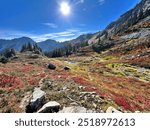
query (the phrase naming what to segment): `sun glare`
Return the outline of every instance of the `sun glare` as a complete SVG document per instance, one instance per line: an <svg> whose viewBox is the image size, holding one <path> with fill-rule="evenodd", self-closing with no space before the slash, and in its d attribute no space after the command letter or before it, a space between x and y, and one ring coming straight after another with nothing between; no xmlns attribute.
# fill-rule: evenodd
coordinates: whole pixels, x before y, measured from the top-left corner
<svg viewBox="0 0 150 130"><path fill-rule="evenodd" d="M70 13L70 9L71 11L70 5L66 2L62 2L60 5L60 10L63 15L68 16Z"/></svg>

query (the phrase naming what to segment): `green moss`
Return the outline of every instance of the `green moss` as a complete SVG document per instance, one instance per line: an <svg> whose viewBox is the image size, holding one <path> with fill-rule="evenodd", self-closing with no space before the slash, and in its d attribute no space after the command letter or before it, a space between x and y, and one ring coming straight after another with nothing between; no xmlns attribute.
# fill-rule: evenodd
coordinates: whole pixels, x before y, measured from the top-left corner
<svg viewBox="0 0 150 130"><path fill-rule="evenodd" d="M103 110L105 111L111 106L115 108L118 108L118 104L117 106L114 102L111 102L106 100L105 99L103 104L101 104L102 111Z"/></svg>
<svg viewBox="0 0 150 130"><path fill-rule="evenodd" d="M118 63L114 63L112 64L107 64L106 67L112 70L113 73L118 76L131 76L135 78L137 78L141 80L144 80L149 81L150 79L150 78L147 77L150 77L150 72L149 70L145 70L147 71L141 69L141 68L135 66L129 65L131 64Z"/></svg>
<svg viewBox="0 0 150 130"><path fill-rule="evenodd" d="M110 60L117 59L117 57L115 56L106 56L101 59L106 60Z"/></svg>
<svg viewBox="0 0 150 130"><path fill-rule="evenodd" d="M126 76L125 73L121 72L116 72L114 73L118 76Z"/></svg>

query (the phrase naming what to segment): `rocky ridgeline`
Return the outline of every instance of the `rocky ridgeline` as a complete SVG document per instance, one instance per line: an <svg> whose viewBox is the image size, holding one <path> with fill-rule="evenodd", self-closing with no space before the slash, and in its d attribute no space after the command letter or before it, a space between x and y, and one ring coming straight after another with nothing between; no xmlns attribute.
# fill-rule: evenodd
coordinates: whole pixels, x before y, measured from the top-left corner
<svg viewBox="0 0 150 130"><path fill-rule="evenodd" d="M49 79L43 79L39 82L39 86L34 88L33 92L30 92L26 93L26 94L22 100L20 107L23 111L23 112L30 113L105 113L103 112L110 113L119 113L122 111L119 111L112 107L109 107L107 101L101 98L99 98L101 97L95 93L97 92L90 92L84 91L84 88L86 87L80 86L79 86L75 83L73 81L67 82L69 81L63 82L61 78L56 84L56 81L53 81ZM103 110L101 107L101 106L105 106L103 105L108 106L108 108L107 110Z"/></svg>

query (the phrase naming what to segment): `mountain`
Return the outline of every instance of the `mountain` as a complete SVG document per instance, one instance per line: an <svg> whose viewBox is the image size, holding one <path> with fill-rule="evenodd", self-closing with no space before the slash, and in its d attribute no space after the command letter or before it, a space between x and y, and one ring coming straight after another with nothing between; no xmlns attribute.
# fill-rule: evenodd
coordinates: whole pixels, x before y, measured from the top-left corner
<svg viewBox="0 0 150 130"><path fill-rule="evenodd" d="M134 52L137 47L141 48L139 47L144 46L149 46L148 42L150 41L150 1L148 0L140 0L142 1L138 4L132 9L121 15L119 19L109 24L104 30L94 34L90 34L82 35L75 39L67 42L69 43L78 45L76 44L80 43L79 44L85 41L88 41L89 46L83 47L79 48L81 49L77 51L77 53L79 52L85 54L89 53L93 50L99 53L103 51L111 49L115 52L122 51L122 52L128 50L134 50ZM133 44L128 44L131 40L135 40L136 38L136 42Z"/></svg>
<svg viewBox="0 0 150 130"><path fill-rule="evenodd" d="M107 26L106 31L107 29L109 33L111 33L115 34L120 33L124 31L129 27L132 26L137 23L141 20L149 16L150 14L150 1L148 0L142 0L138 5L137 3L136 7L126 12L125 14L121 15L121 17L116 21Z"/></svg>
<svg viewBox="0 0 150 130"><path fill-rule="evenodd" d="M45 41L39 42L38 44L40 48L43 48L41 49L45 52L48 52L53 50L57 48L60 48L68 44L79 44L83 42L87 41L94 35L92 34L85 34L81 35L78 37L74 39L69 41L59 42L58 42L54 40L49 39Z"/></svg>
<svg viewBox="0 0 150 130"><path fill-rule="evenodd" d="M135 7L124 14L117 20L114 22L108 25L104 30L100 32L95 34L88 42L90 46L89 47L93 49L95 51L106 55L118 57L119 55L121 58L121 60L125 60L124 62L134 65L150 69L150 19L150 1L148 0L141 0L141 2L135 6Z"/></svg>
<svg viewBox="0 0 150 130"><path fill-rule="evenodd" d="M87 41L92 38L92 36L95 34L84 34L82 35L81 35L75 39L68 41L68 43L75 44L81 43Z"/></svg>
<svg viewBox="0 0 150 130"><path fill-rule="evenodd" d="M45 52L51 51L57 48L63 47L66 43L64 42L60 43L62 42L58 42L54 40L48 39L48 40L37 43L40 48L43 48L41 49Z"/></svg>
<svg viewBox="0 0 150 130"><path fill-rule="evenodd" d="M20 37L22 38L17 38L10 40L8 40L0 39L0 52L1 52L8 48L13 48L17 50L18 51L20 51L23 45L26 44L30 43L32 44L36 44L36 42L30 38L26 37ZM42 48L43 51L50 51L56 48L58 48L64 46L66 43L65 42L63 43L58 42L54 40L48 39L48 40L40 42L37 43L40 48Z"/></svg>
<svg viewBox="0 0 150 130"><path fill-rule="evenodd" d="M103 41L114 36L114 35L118 36L116 35L123 35L125 31L126 31L131 27L136 24L143 22L149 22L150 20L150 1L148 0L143 0L132 9L126 12L125 14L121 15L121 17L117 20L114 22L113 22L107 26L104 30L100 32L95 34L89 41L89 44L98 43L99 40ZM137 33L136 36L140 36L141 31L145 31L148 32L143 35L145 36L150 34L149 29L144 29L146 30L142 30L138 31L138 35Z"/></svg>
<svg viewBox="0 0 150 130"><path fill-rule="evenodd" d="M37 43L30 38L26 37L20 37L22 38L17 38L10 40L6 40L0 39L0 52L1 52L8 48L13 48L17 50L18 51L20 51L23 45L29 43L33 44Z"/></svg>
<svg viewBox="0 0 150 130"><path fill-rule="evenodd" d="M74 112L79 113L116 113L120 112L127 113L150 113L150 0L142 0L137 6L121 16L120 18L106 27L103 31L89 35L82 35L75 39L61 43L51 40L38 43L42 48L49 50L57 46L51 46L51 44L57 45L66 44L74 44L72 45L68 45L68 48L65 47L67 55L60 58L49 58L44 55L41 55L29 53L19 53L7 60L5 57L0 57L0 83L0 112L11 113L31 112L46 113L70 113ZM11 44L13 48L18 42L18 46L25 41L28 42L33 39L27 38L18 38L20 39L6 40L0 40L10 46L8 43L15 43L15 45ZM55 53L59 56L59 51L64 53L64 51L60 49L56 49ZM86 46L79 48L77 48L78 43L84 45L85 42ZM16 51L12 49L4 54L9 54ZM73 48L78 50L73 53L72 52ZM88 41L88 44L84 41ZM37 100L42 99L44 100Z"/></svg>
<svg viewBox="0 0 150 130"><path fill-rule="evenodd" d="M59 48L64 46L67 44L79 44L83 42L88 41L89 45L93 46L92 45L94 44L97 48L103 49L101 50L109 48L121 42L116 42L109 39L114 39L114 37L120 36L120 41L123 40L125 40L129 38L140 38L144 37L149 36L150 32L149 28L142 27L142 28L134 27L134 29L132 27L141 23L149 22L150 20L150 15L149 17L150 11L150 1L148 0L142 0L140 3L135 6L136 7L128 11L124 14L117 20L108 25L103 31L93 34L85 34L80 36L75 39L68 41L62 42L58 42L54 40L48 39L48 40L37 43L40 47L41 47L43 51L51 51L57 48ZM31 39L32 38L25 37L21 37L23 38L18 38L10 40L0 40L0 52L7 48L14 48L18 51L21 49L22 45L23 45L30 42L31 44L35 44L36 42ZM126 32L130 32L130 34L128 33Z"/></svg>
<svg viewBox="0 0 150 130"><path fill-rule="evenodd" d="M41 49L45 52L51 51L57 48L60 48L66 45L67 44L74 44L81 43L85 41L87 41L94 35L92 34L85 34L83 35L82 35L78 37L75 39L68 41L63 42L59 42L54 40L49 39L45 41L39 42L37 43L40 48L43 48ZM22 38L17 38L10 40L6 40L0 39L0 52L1 52L8 48L13 48L17 50L18 51L20 51L23 45L28 43L35 44L36 44L36 42L30 38L26 37L20 37Z"/></svg>

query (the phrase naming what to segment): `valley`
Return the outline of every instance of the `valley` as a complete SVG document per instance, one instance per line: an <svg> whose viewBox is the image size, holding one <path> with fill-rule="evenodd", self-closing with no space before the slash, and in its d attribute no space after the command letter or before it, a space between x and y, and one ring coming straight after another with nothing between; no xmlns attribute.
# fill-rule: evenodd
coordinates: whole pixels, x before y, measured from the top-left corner
<svg viewBox="0 0 150 130"><path fill-rule="evenodd" d="M25 37L9 40L0 40L0 52L4 51L0 56L0 112L3 113L122 113L146 113L150 112L150 0L141 0L134 8L128 11L115 21L109 24L104 30L91 34L84 34L72 40L61 43L51 39L38 43L34 42L32 39Z"/></svg>
<svg viewBox="0 0 150 130"><path fill-rule="evenodd" d="M74 106L78 106L83 107L92 112L104 112L111 106L123 112L136 112L134 111L149 112L150 104L149 102L150 98L150 70L132 65L126 61L122 61L120 57L110 56L105 56L105 54L98 54L94 53L90 56L85 56L64 58L60 58L50 59L44 56L40 56L36 59L31 58L26 54L18 54L18 58L13 60L9 63L5 65L0 64L0 72L1 76L0 80L1 86L0 91L1 99L0 103L1 108L1 112L26 112L20 108L20 104L25 96L32 93L35 87L41 87L42 90L46 92L46 101L55 101L61 104L61 108ZM47 63L51 63L56 66L56 70L51 70L47 68ZM70 70L63 70L66 65ZM19 57L21 57L22 61L20 61Z"/></svg>

